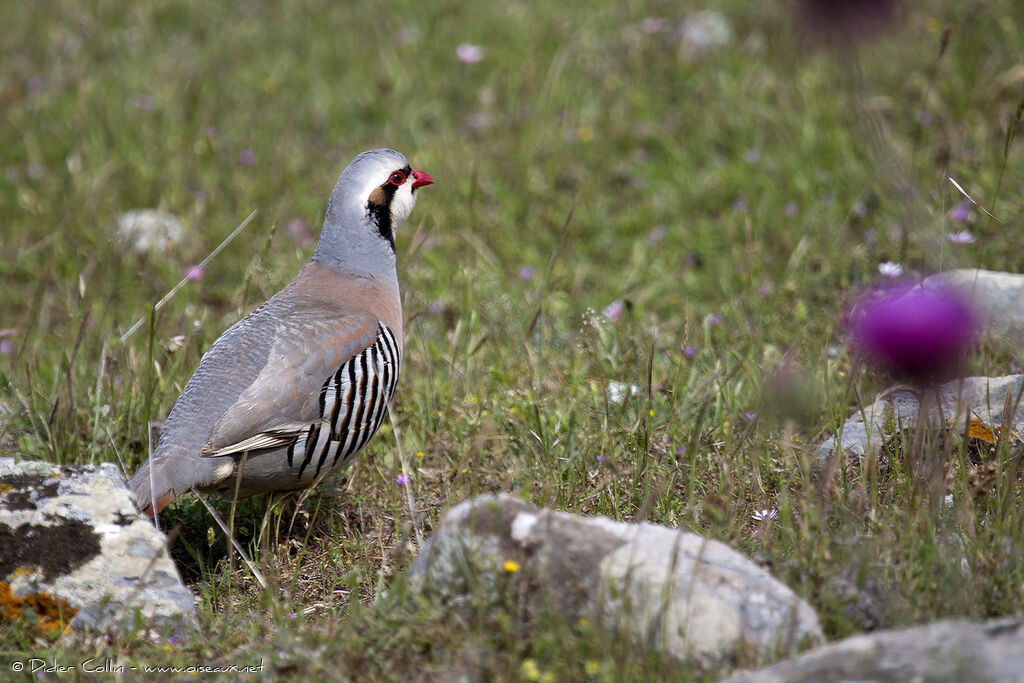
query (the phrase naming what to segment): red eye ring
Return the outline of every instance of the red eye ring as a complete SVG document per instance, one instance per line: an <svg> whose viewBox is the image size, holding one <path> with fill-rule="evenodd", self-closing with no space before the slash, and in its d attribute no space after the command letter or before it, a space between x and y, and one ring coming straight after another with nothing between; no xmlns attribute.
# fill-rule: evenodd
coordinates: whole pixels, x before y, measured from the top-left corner
<svg viewBox="0 0 1024 683"><path fill-rule="evenodd" d="M398 186L402 185L406 180L406 175L401 171L396 171L391 174L389 179L389 183Z"/></svg>

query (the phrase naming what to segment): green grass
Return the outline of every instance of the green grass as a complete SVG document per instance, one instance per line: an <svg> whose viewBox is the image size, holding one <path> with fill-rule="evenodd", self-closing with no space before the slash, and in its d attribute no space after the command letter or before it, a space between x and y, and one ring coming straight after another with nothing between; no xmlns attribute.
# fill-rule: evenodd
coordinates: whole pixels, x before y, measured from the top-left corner
<svg viewBox="0 0 1024 683"><path fill-rule="evenodd" d="M735 28L734 42L696 62L684 59L672 34L645 35L639 24L652 15L675 27L698 3L364 3L127 3L49 1L2 9L0 250L1 452L70 463L116 460L115 448L132 468L146 456L148 422L163 419L207 346L225 328L288 281L312 252L285 229L296 218L317 228L337 174L359 150L392 145L436 178L398 239L407 337L403 374L394 409L411 466L418 523L428 533L445 508L480 492L506 491L557 509L688 528L755 556L815 606L830 637L948 617L981 618L1018 613L1024 597L1024 538L1014 452L998 452L999 476L980 492L972 489L969 446L954 438L896 449L885 462L820 468L813 447L886 384L857 366L842 346L841 316L859 288L877 279L877 263L891 259L922 273L959 266L1021 271L1024 156L1019 139L1007 142L1024 94L1019 62L1024 12L1017 2L918 3L899 26L853 55L823 52L779 3L719 2ZM175 505L168 518L181 525L173 550L200 602L202 633L40 643L16 626L0 627L0 651L71 660L94 655L138 664L265 664L279 677L425 679L462 671L489 680L649 680L682 673L675 665L589 625L528 613L509 592L456 609L405 596L401 578L414 556L415 535L399 484L394 437L386 426L347 475L335 476L310 499L311 521L290 536L268 540L257 504L241 506L236 522L274 584L265 595L228 556L208 514L192 498ZM116 218L127 209L162 208L182 218L189 236L164 254L136 255L115 240ZM962 505L936 511L901 464L911 448L932 448L952 463L950 483ZM974 213L972 246L950 245L950 210L961 200L944 175L949 174L1004 223ZM255 208L258 218L155 317L151 306ZM991 342L967 360L973 374L1004 375L1019 349ZM768 377L784 365L797 380L784 401L768 391ZM483 45L486 59L472 66L455 59L459 41ZM640 393L619 405L607 397L609 381L638 385ZM779 520L753 534L752 511L779 508ZM627 305L617 323L599 314L614 299ZM119 334L147 314L150 322L121 345ZM160 345L179 334L186 340L174 354ZM940 37L951 26L949 48L940 56Z"/></svg>

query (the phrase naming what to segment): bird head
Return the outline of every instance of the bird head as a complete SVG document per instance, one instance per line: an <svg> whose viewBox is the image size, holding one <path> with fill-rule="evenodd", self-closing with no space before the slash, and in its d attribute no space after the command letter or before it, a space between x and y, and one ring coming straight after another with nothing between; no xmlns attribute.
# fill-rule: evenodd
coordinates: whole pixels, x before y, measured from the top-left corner
<svg viewBox="0 0 1024 683"><path fill-rule="evenodd" d="M415 204L418 189L435 182L428 173L412 169L404 155L392 149L377 149L359 154L341 174L329 200L323 229L313 260L336 266L348 266L345 270L369 270L382 258L393 269L396 232L409 216Z"/></svg>

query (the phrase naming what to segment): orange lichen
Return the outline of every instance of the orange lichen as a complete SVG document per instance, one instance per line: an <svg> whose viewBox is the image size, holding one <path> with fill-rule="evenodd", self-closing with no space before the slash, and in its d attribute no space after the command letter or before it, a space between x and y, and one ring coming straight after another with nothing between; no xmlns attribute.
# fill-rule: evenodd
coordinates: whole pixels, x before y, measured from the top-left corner
<svg viewBox="0 0 1024 683"><path fill-rule="evenodd" d="M19 622L34 629L39 635L68 635L71 631L70 621L77 614L78 608L74 607L64 599L52 594L42 591L21 597L14 596L9 584L0 581L0 622Z"/></svg>

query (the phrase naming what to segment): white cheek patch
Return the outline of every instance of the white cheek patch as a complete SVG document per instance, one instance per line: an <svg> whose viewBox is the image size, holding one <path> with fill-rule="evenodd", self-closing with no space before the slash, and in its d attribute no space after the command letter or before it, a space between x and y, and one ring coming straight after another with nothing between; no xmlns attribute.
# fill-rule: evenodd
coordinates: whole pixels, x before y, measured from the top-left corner
<svg viewBox="0 0 1024 683"><path fill-rule="evenodd" d="M412 182L407 182L400 186L392 199L391 206L391 211L392 231L397 232L398 228L403 224L410 214L416 202L416 197L412 189Z"/></svg>

